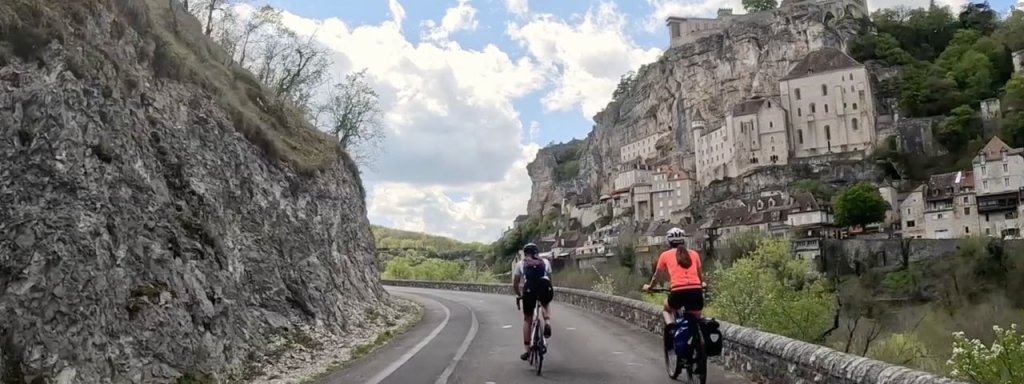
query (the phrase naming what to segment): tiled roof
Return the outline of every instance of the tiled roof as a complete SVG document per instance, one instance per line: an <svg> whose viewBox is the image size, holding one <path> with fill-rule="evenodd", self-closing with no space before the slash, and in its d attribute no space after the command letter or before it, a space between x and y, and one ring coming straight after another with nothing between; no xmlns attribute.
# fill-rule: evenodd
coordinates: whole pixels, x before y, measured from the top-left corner
<svg viewBox="0 0 1024 384"><path fill-rule="evenodd" d="M1023 151L1019 149L1012 148L1003 141L997 136L994 136L978 153L984 155L985 160L988 161L998 160L1002 158L1002 154L1004 150L1008 154L1017 154Z"/></svg>
<svg viewBox="0 0 1024 384"><path fill-rule="evenodd" d="M646 232L646 235L651 236L660 236L665 235L668 231L670 229L677 226L677 225L670 222L656 222L651 225Z"/></svg>
<svg viewBox="0 0 1024 384"><path fill-rule="evenodd" d="M860 66L861 64L841 50L834 48L825 48L811 52L806 56L784 77L780 80L788 80L826 72L849 68Z"/></svg>
<svg viewBox="0 0 1024 384"><path fill-rule="evenodd" d="M927 197L931 199L937 199L949 198L960 192L961 188L975 188L974 179L972 171L957 171L941 174L937 174L930 176L927 186L928 190Z"/></svg>
<svg viewBox="0 0 1024 384"><path fill-rule="evenodd" d="M811 194L806 192L793 192L791 195L791 203L789 208L790 212L805 212L822 210L822 204L819 203L818 199Z"/></svg>

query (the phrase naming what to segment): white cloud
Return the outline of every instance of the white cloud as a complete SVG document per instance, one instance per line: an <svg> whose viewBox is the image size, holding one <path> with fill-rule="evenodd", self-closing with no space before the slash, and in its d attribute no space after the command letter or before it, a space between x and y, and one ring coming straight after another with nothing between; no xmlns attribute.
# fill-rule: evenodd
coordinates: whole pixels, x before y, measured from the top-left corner
<svg viewBox="0 0 1024 384"><path fill-rule="evenodd" d="M540 123L536 121L531 121L529 128L528 135L529 133L528 140L530 142L535 142L539 136L540 130Z"/></svg>
<svg viewBox="0 0 1024 384"><path fill-rule="evenodd" d="M351 26L336 18L321 20L308 19L285 12L283 19L284 24L304 36L316 32L318 41L331 49L335 56L335 77L340 77L353 70L366 69L367 79L380 96L387 136L373 170L363 176L368 188L368 206L370 217L377 222L402 228L449 235L459 239L491 241L525 208L530 192L530 181L524 167L535 155L537 146L521 144L530 135L511 102L541 88L545 81L543 68L529 58L514 59L492 44L479 49L466 49L448 38L449 33L476 28L475 12L466 0L448 10L439 25L430 26L438 38L413 44L400 29L406 13L397 1L390 0L391 19L376 25ZM445 193L469 196L465 200L453 201Z"/></svg>
<svg viewBox="0 0 1024 384"><path fill-rule="evenodd" d="M658 48L645 49L637 45L626 33L626 19L612 3L602 3L595 8L590 8L579 22L572 23L548 14L534 16L531 20L521 25L515 22L509 24L507 32L511 38L527 49L530 55L543 65L555 82L555 87L541 99L546 110L567 110L578 106L585 118L590 118L606 106L621 76L625 73L657 59L661 52Z"/></svg>
<svg viewBox="0 0 1024 384"><path fill-rule="evenodd" d="M398 1L399 0L389 0L388 3L389 10L391 14L393 23L400 26L403 21L404 21L406 14L404 9Z"/></svg>
<svg viewBox="0 0 1024 384"><path fill-rule="evenodd" d="M383 183L375 186L367 200L371 218L394 228L431 233L471 241L490 242L497 238L511 223L511 219L523 211L530 194L531 182L526 170L526 164L534 158L539 147L533 143L525 147L512 167L507 170L500 182L480 183L466 187L422 186L399 182ZM446 193L466 191L470 191L468 197L461 201L452 200Z"/></svg>
<svg viewBox="0 0 1024 384"><path fill-rule="evenodd" d="M439 26L432 20L426 20L423 25L429 29L423 33L422 40L442 41L448 39L450 35L456 32L466 30L475 30L478 26L478 22L476 19L476 10L473 6L469 4L469 0L460 0L457 6L447 9Z"/></svg>
<svg viewBox="0 0 1024 384"><path fill-rule="evenodd" d="M505 0L506 8L510 13L520 16L525 16L529 11L528 0Z"/></svg>

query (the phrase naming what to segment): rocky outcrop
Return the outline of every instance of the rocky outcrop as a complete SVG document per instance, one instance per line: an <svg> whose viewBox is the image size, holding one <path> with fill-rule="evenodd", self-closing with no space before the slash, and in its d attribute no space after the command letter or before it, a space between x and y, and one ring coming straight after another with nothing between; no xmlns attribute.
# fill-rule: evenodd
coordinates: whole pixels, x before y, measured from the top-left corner
<svg viewBox="0 0 1024 384"><path fill-rule="evenodd" d="M557 206L562 203L564 199L572 199L576 201L580 197L592 193L581 180L579 167L582 161L582 156L586 155L587 140L574 140L567 143L554 145L540 149L534 160L527 165L527 171L532 181L531 194L526 213L531 216L541 216L552 211L557 211Z"/></svg>
<svg viewBox="0 0 1024 384"><path fill-rule="evenodd" d="M659 60L641 68L623 92L594 118L596 125L588 137L588 148L582 156L578 180L591 190L590 199L609 191L615 168L620 162L619 149L625 144L658 133L669 132L674 140L669 151L670 155L657 161L692 169L692 148L688 117L698 112L707 120L709 128L723 123L727 108L752 95L778 94L777 80L786 75L792 66L810 52L825 47L845 48L845 42L857 33L864 16L853 11L845 12L831 4L808 2L769 11L741 16L728 23L721 32L668 50ZM534 192L531 198L531 208L540 207L537 203L565 193L549 189L545 179L534 178ZM545 171L540 168L548 164L541 161L530 174L544 175Z"/></svg>
<svg viewBox="0 0 1024 384"><path fill-rule="evenodd" d="M257 87L237 81L246 74L200 55L216 49L198 31L198 22L183 12L170 13L166 1L123 0L72 2L14 0L0 4L0 15L18 6L14 15L47 18L5 25L0 37L0 316L0 382L115 383L155 383L245 380L249 363L261 359L278 337L292 337L306 327L342 335L363 320L365 309L387 298L380 285L360 178L352 161L326 138L302 123L284 122L283 109ZM319 158L325 161L299 172L296 159ZM168 23L180 23L180 29L168 34ZM288 146L301 140L317 146ZM68 26L60 30L36 29L45 26ZM244 100L260 100L257 109Z"/></svg>

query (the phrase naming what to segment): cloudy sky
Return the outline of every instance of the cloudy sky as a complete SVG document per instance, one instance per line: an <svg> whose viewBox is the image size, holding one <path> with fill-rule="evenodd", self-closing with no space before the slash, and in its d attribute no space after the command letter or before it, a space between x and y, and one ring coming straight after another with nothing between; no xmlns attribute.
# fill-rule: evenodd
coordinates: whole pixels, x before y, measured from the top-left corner
<svg viewBox="0 0 1024 384"><path fill-rule="evenodd" d="M374 224L444 235L464 240L490 242L498 237L516 215L524 213L531 185L525 167L541 145L584 137L592 127L592 118L609 100L621 74L657 59L668 41L662 22L668 16L711 16L719 6L741 10L740 0L368 0L362 2L330 0L257 0L286 10L285 24L302 34L316 33L318 40L335 51L335 73L340 77L352 70L365 69L381 98L387 138L373 168L364 170L370 221ZM868 3L872 9L900 4L926 5L929 0L880 0ZM1011 0L993 0L993 8L1008 9ZM962 0L939 0L939 4L962 4Z"/></svg>

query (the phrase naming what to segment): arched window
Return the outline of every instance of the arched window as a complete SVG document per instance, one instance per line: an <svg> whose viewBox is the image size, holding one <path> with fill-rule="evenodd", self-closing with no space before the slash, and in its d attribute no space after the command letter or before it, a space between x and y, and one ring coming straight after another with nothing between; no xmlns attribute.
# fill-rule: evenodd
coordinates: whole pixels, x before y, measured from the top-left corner
<svg viewBox="0 0 1024 384"><path fill-rule="evenodd" d="M828 113L829 111L829 109L828 104L824 104L824 113Z"/></svg>
<svg viewBox="0 0 1024 384"><path fill-rule="evenodd" d="M857 103L853 103L852 105L852 109L857 111L858 107Z"/></svg>
<svg viewBox="0 0 1024 384"><path fill-rule="evenodd" d="M830 130L830 126L829 125L825 125L824 127L825 137L826 135L826 140L831 140Z"/></svg>
<svg viewBox="0 0 1024 384"><path fill-rule="evenodd" d="M856 117L851 120L851 124L852 130L858 130L859 128L859 121Z"/></svg>
<svg viewBox="0 0 1024 384"><path fill-rule="evenodd" d="M827 85L823 84L821 86L822 95L825 96L829 95L828 94L828 90Z"/></svg>
<svg viewBox="0 0 1024 384"><path fill-rule="evenodd" d="M772 128L773 128L773 122L769 122L769 127Z"/></svg>
<svg viewBox="0 0 1024 384"><path fill-rule="evenodd" d="M804 142L802 130L798 130L797 133L798 138L798 142L799 144L803 144Z"/></svg>
<svg viewBox="0 0 1024 384"><path fill-rule="evenodd" d="M800 100L801 98L801 93L799 88L797 88L793 91L795 91L795 96L797 100Z"/></svg>
<svg viewBox="0 0 1024 384"><path fill-rule="evenodd" d="M810 112L812 113L816 113L816 105L813 103L811 103L810 106Z"/></svg>
<svg viewBox="0 0 1024 384"><path fill-rule="evenodd" d="M798 116L802 116L802 112L801 108L798 108L797 112Z"/></svg>

